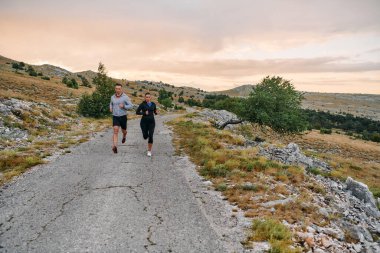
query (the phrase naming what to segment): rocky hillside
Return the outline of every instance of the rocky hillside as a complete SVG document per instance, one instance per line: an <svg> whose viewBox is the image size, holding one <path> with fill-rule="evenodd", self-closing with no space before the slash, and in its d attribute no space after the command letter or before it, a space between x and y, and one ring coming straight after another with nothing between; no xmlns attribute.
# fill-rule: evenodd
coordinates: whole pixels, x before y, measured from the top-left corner
<svg viewBox="0 0 380 253"><path fill-rule="evenodd" d="M246 122L238 124L228 124L224 130L218 130L228 122L236 122L237 116L229 112L206 110L189 114L179 120L172 122L178 153L185 153L197 165L200 174L212 182L215 189L222 192L226 199L243 211L246 217L250 218L254 224L246 243L247 248L263 248L263 241L267 241L267 247L277 252L380 252L380 210L380 198L376 199L368 186L361 182L363 174L348 171L344 176L338 176L336 162L342 162L339 157L324 157L322 152L318 153L310 147L306 150L296 143L276 138L276 142L263 133L269 133L271 129L264 129ZM370 163L377 168L375 174L368 175L379 177L380 163L375 157ZM350 164L357 171L362 171L360 166ZM380 187L378 179L373 186ZM376 157L380 157L379 149ZM191 135L197 137L189 139Z"/></svg>

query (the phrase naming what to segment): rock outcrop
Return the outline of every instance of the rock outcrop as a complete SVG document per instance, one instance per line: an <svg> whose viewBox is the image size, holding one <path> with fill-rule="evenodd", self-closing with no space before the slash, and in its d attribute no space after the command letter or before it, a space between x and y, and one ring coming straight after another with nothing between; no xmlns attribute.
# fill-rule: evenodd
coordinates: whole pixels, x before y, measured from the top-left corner
<svg viewBox="0 0 380 253"><path fill-rule="evenodd" d="M314 168L319 168L326 171L330 171L331 169L328 164L322 161L318 160L314 158L308 157L301 152L299 146L294 143L290 143L284 148L280 148L272 146L268 148L261 148L259 154L268 158L268 159L278 161L282 163L287 164L300 165L306 167L307 169Z"/></svg>

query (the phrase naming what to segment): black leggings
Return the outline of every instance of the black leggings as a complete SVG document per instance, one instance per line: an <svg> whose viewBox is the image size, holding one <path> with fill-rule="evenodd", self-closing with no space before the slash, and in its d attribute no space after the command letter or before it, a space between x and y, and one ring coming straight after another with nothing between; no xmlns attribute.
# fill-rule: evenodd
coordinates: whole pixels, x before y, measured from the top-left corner
<svg viewBox="0 0 380 253"><path fill-rule="evenodd" d="M143 137L145 140L148 139L148 143L153 143L153 135L155 127L155 119L152 117L142 117L140 122L140 126L143 134Z"/></svg>

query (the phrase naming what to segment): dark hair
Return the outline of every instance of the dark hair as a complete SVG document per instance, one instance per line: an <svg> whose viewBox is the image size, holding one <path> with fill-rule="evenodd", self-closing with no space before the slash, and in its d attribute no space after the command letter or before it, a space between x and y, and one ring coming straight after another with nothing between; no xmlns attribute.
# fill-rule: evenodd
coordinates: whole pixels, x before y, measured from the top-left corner
<svg viewBox="0 0 380 253"><path fill-rule="evenodd" d="M152 95L148 92L144 94L146 95L144 96L150 95Z"/></svg>
<svg viewBox="0 0 380 253"><path fill-rule="evenodd" d="M117 84L116 82L115 87L118 86L122 87L122 84L118 83Z"/></svg>

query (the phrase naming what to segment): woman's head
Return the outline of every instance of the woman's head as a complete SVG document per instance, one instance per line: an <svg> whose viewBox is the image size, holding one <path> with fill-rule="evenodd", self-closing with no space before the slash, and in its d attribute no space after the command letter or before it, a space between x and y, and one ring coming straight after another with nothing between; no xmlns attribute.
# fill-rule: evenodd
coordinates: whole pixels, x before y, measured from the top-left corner
<svg viewBox="0 0 380 253"><path fill-rule="evenodd" d="M148 91L145 95L145 100L146 102L150 102L151 100L151 95Z"/></svg>

